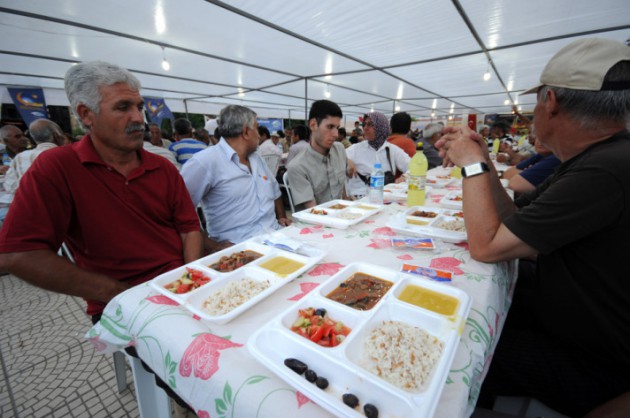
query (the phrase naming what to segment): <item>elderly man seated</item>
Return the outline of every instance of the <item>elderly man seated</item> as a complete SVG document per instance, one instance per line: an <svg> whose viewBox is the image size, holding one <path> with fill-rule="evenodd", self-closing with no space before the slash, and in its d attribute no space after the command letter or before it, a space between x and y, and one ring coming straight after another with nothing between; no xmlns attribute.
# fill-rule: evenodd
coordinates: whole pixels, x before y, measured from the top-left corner
<svg viewBox="0 0 630 418"><path fill-rule="evenodd" d="M509 187L517 193L523 193L531 191L553 174L557 166L560 165L560 160L553 154L551 150L547 148L538 140L535 141L535 147L537 154L530 158L521 162L514 167L512 167L503 173L503 178L509 180Z"/></svg>
<svg viewBox="0 0 630 418"><path fill-rule="evenodd" d="M218 144L195 154L182 168L181 173L195 206L201 203L207 222L208 235L205 239L205 251L212 251L232 245L269 230L276 230L291 223L286 217L279 185L265 162L256 151L259 143L258 125L255 112L243 106L231 105L221 110L219 117L219 128L222 136Z"/></svg>
<svg viewBox="0 0 630 418"><path fill-rule="evenodd" d="M462 168L463 207L471 257L484 262L496 262L517 259L536 259L536 267L519 275L509 313L480 394L479 406L491 406L496 395L533 397L561 413L572 417L583 416L608 401L630 392L630 283L624 261L630 252L630 163L630 133L625 129L630 113L630 48L621 42L596 38L576 40L563 47L549 62L541 74L540 84L524 93L536 93L534 125L539 139L562 161L555 173L533 191L512 201L502 188L482 137L466 128L448 128L436 145L447 160ZM614 416L629 416L627 411Z"/></svg>

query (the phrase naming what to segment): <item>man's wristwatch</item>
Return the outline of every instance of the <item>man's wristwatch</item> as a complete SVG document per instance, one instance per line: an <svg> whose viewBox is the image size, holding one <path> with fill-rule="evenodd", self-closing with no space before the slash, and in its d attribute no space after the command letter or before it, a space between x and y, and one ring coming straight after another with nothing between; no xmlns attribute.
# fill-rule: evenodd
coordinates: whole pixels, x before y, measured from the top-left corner
<svg viewBox="0 0 630 418"><path fill-rule="evenodd" d="M482 174L486 172L490 172L489 166L484 162L478 162L462 167L461 172L463 178L466 178Z"/></svg>

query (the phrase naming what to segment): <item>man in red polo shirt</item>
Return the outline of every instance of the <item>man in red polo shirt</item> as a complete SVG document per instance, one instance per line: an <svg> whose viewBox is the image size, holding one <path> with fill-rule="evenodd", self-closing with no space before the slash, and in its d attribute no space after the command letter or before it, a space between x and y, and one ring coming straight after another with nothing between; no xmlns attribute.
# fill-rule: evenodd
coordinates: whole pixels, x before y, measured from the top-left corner
<svg viewBox="0 0 630 418"><path fill-rule="evenodd" d="M88 302L87 314L97 321L106 303L119 293L132 286L147 281L162 273L202 256L202 240L198 218L184 183L175 167L165 159L143 150L144 117L139 81L127 70L102 62L89 62L70 67L65 78L65 88L73 111L88 133L77 143L51 150L37 159L23 177L0 234L0 271L7 271L35 285L51 291L82 297ZM62 242L66 242L76 261L76 266L56 254Z"/></svg>

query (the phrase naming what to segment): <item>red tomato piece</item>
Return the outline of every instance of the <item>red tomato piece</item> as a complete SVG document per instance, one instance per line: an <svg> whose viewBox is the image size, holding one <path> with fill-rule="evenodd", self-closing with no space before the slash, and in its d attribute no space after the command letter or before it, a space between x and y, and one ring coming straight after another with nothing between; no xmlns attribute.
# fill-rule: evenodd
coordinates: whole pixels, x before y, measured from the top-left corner
<svg viewBox="0 0 630 418"><path fill-rule="evenodd" d="M311 335L310 337L311 341L315 342L319 342L322 338L324 334L325 330L324 327L321 327L316 325L312 325L311 328Z"/></svg>
<svg viewBox="0 0 630 418"><path fill-rule="evenodd" d="M185 284L181 283L177 285L176 293L179 294L186 293L190 290L191 286L190 284Z"/></svg>

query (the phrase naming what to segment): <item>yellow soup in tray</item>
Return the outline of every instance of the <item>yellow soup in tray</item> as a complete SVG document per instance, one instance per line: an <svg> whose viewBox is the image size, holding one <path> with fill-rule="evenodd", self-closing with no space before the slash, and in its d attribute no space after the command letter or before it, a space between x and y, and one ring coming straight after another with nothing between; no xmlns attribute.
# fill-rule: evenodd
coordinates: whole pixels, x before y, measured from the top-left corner
<svg viewBox="0 0 630 418"><path fill-rule="evenodd" d="M403 301L432 311L444 315L449 316L455 313L459 303L457 299L451 296L433 291L416 285L407 285L398 296L398 299Z"/></svg>
<svg viewBox="0 0 630 418"><path fill-rule="evenodd" d="M277 256L265 262L260 264L260 267L264 268L273 272L281 276L287 276L293 273L303 267L304 263L285 257L281 256Z"/></svg>
<svg viewBox="0 0 630 418"><path fill-rule="evenodd" d="M408 224L424 226L422 225L428 225L429 223L429 222L411 218L407 217L406 221Z"/></svg>
<svg viewBox="0 0 630 418"><path fill-rule="evenodd" d="M377 208L377 207L366 205L361 204L354 207L358 209L369 210L376 210Z"/></svg>

